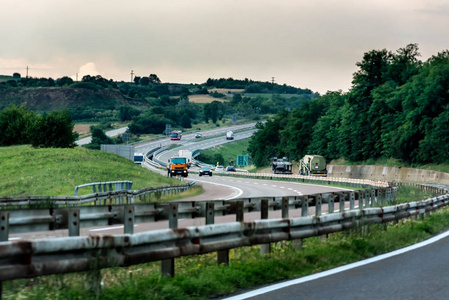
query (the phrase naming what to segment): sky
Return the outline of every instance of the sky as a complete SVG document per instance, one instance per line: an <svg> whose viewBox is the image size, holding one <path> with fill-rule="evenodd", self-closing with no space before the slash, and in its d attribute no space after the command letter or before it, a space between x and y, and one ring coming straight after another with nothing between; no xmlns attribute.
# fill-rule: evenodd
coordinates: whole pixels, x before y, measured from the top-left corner
<svg viewBox="0 0 449 300"><path fill-rule="evenodd" d="M16 72L23 76L60 78L66 76L79 80L86 75L97 75L117 81L131 81L132 76L148 76L155 73L164 83L204 83L209 78L228 78L267 81L308 89L323 94L329 91L349 91L354 71L358 70L356 65L367 51L386 49L393 52L410 44L418 44L422 62L449 48L449 0L258 0L27 0L0 0L0 75L11 75Z"/></svg>

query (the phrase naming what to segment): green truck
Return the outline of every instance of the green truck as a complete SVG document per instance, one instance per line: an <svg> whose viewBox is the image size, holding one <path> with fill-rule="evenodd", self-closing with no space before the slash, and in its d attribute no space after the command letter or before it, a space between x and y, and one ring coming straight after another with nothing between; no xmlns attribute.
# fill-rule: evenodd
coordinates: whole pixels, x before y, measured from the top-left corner
<svg viewBox="0 0 449 300"><path fill-rule="evenodd" d="M318 176L327 177L326 162L325 158L323 156L317 155L306 155L298 162L299 168L299 173L300 175L311 176Z"/></svg>

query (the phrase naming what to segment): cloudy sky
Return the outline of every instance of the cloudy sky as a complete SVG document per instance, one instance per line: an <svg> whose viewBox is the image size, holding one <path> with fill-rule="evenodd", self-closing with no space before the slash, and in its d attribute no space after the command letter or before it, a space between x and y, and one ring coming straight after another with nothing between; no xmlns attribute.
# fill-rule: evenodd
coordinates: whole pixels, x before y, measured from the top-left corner
<svg viewBox="0 0 449 300"><path fill-rule="evenodd" d="M162 82L203 83L209 78L227 78L271 81L273 77L276 83L311 89L322 94L329 90L348 90L351 86L352 75L357 69L356 65L366 51L384 49L395 51L411 43L418 43L423 62L431 56L449 48L449 1L435 0L201 0L0 0L0 75L12 75L15 71L25 77L27 65L29 76L58 78L65 76L81 79L85 75L100 75L108 79L130 81L131 69L136 76L158 75Z"/></svg>

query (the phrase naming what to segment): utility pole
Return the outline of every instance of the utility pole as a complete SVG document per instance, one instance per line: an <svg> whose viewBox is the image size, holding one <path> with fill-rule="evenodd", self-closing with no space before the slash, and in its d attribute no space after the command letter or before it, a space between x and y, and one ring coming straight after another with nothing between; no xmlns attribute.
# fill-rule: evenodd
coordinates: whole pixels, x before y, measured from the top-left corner
<svg viewBox="0 0 449 300"><path fill-rule="evenodd" d="M132 69L131 71L131 84L133 81L133 77L134 73Z"/></svg>
<svg viewBox="0 0 449 300"><path fill-rule="evenodd" d="M27 65L26 70L26 78L28 78L28 72L29 68Z"/></svg>
<svg viewBox="0 0 449 300"><path fill-rule="evenodd" d="M275 77L272 77L272 83L274 86L275 78Z"/></svg>

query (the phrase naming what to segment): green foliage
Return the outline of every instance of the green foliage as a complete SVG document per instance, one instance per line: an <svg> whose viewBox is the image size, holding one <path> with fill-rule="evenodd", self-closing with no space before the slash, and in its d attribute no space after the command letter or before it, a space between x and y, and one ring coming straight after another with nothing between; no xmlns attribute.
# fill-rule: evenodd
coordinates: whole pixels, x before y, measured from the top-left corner
<svg viewBox="0 0 449 300"><path fill-rule="evenodd" d="M100 150L101 148L101 144L114 144L114 143L113 139L106 135L106 133L100 128L95 126L91 126L90 128L91 134L92 139L90 143L83 146L89 149Z"/></svg>
<svg viewBox="0 0 449 300"><path fill-rule="evenodd" d="M71 148L76 146L75 142L79 135L73 131L74 125L71 117L67 110L60 112L54 111L47 115L44 115L39 118L35 127L35 132L31 139L31 144L35 147L42 147L46 148L50 147L59 148Z"/></svg>
<svg viewBox="0 0 449 300"><path fill-rule="evenodd" d="M17 107L13 106L10 108L6 108L0 112L0 146L5 146L25 144L29 144L35 132L35 126L38 121L38 116L33 112L29 111L23 106Z"/></svg>
<svg viewBox="0 0 449 300"><path fill-rule="evenodd" d="M191 120L188 114L186 113L184 113L181 118L180 125L184 128L192 128Z"/></svg>
<svg viewBox="0 0 449 300"><path fill-rule="evenodd" d="M419 53L417 44L410 44L394 53L386 50L373 50L364 54L362 61L357 63L359 70L354 73L353 86L348 93L330 92L318 99L303 104L286 115L280 112L261 132L255 135L251 142L250 152L255 159L256 165L261 166L274 153L288 156L294 160L300 159L305 154L320 154L328 159L343 158L349 161L366 161L370 159L391 158L407 163L425 164L430 163L449 163L448 143L449 117L449 51L442 52L423 63L417 59ZM282 145L282 149L276 149L276 143Z"/></svg>
<svg viewBox="0 0 449 300"><path fill-rule="evenodd" d="M67 148L74 147L78 134L73 132L74 125L71 117L67 110L60 112L54 111L47 115L40 116L22 106L19 107L13 106L0 111L0 130L2 133L0 136L0 146L5 146L27 144L31 144L35 147L50 147Z"/></svg>

